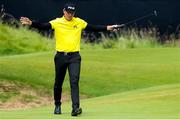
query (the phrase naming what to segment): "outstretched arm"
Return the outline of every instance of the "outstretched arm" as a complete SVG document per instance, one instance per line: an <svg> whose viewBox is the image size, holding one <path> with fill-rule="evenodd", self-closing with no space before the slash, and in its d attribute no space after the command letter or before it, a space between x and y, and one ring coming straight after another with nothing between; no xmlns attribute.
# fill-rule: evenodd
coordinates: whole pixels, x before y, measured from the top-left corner
<svg viewBox="0 0 180 120"><path fill-rule="evenodd" d="M34 21L33 21L26 17L22 17L20 18L21 24L26 25L28 25L39 29L46 30L51 29L51 24L49 23L41 23Z"/></svg>
<svg viewBox="0 0 180 120"><path fill-rule="evenodd" d="M90 31L98 32L103 31L113 31L118 29L117 25L109 25L105 26L101 25L97 25L87 24L86 28L83 30ZM119 24L119 27L122 27L124 25L120 26Z"/></svg>
<svg viewBox="0 0 180 120"><path fill-rule="evenodd" d="M108 27L106 26L101 25L97 25L87 24L86 28L83 30L90 31L98 32L103 31L107 31L108 29Z"/></svg>

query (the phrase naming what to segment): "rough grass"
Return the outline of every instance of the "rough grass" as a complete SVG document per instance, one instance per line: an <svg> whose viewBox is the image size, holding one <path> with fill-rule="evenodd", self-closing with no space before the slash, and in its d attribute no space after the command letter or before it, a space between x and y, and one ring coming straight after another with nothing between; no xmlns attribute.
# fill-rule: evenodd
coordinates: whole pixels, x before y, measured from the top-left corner
<svg viewBox="0 0 180 120"><path fill-rule="evenodd" d="M19 28L10 27L6 25L0 23L0 55L17 54L27 53L36 52L44 51L53 50L54 43L55 42L51 39L46 38L34 31L29 30L25 27L20 26Z"/></svg>

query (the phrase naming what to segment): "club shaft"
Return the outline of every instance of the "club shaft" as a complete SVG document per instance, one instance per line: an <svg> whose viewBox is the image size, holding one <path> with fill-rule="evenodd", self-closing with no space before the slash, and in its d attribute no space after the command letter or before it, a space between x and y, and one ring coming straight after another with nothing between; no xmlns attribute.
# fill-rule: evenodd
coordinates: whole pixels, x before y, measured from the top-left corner
<svg viewBox="0 0 180 120"><path fill-rule="evenodd" d="M154 14L149 14L144 16L143 16L136 19L128 22L126 23L124 24L126 25L130 25L128 24L134 23L143 19L147 18L151 16L154 16Z"/></svg>

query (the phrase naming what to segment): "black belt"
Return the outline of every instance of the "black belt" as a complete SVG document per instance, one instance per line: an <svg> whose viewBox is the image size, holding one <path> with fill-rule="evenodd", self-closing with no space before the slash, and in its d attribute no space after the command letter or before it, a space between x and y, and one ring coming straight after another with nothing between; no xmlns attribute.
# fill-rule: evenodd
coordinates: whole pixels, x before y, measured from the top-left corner
<svg viewBox="0 0 180 120"><path fill-rule="evenodd" d="M58 54L68 55L79 54L78 50L77 52L61 52L57 51Z"/></svg>

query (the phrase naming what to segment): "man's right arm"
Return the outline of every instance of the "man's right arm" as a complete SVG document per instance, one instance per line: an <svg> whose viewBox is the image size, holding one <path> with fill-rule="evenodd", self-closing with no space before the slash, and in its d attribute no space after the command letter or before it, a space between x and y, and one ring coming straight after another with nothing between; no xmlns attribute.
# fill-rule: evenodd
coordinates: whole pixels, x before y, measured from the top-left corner
<svg viewBox="0 0 180 120"><path fill-rule="evenodd" d="M43 30L48 30L52 28L50 23L41 23L34 21L32 21L32 25L30 26Z"/></svg>
<svg viewBox="0 0 180 120"><path fill-rule="evenodd" d="M35 21L33 21L26 17L21 17L20 20L23 25L29 25L36 28L43 30L47 30L52 29L52 27L50 23L42 23Z"/></svg>

